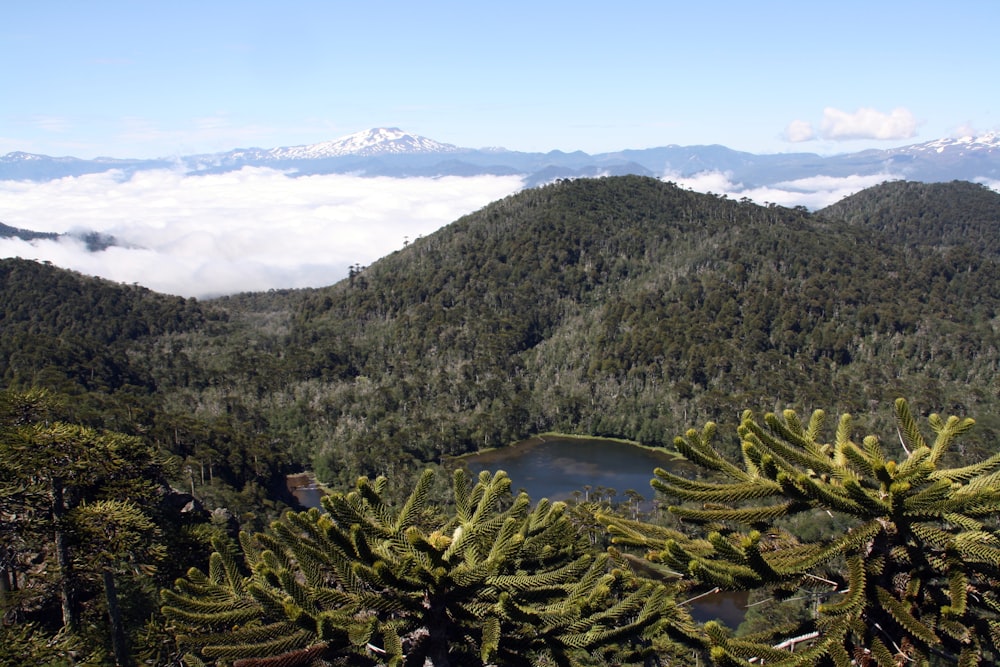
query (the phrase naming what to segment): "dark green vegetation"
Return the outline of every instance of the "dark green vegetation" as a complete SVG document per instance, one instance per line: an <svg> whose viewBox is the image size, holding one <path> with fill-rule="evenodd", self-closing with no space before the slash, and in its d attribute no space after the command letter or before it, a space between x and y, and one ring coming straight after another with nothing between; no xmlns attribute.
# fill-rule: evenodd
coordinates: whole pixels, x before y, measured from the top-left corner
<svg viewBox="0 0 1000 667"><path fill-rule="evenodd" d="M995 377L1000 364L998 234L1000 195L971 184L886 183L817 213L698 194L642 177L559 182L493 203L328 288L241 295L205 302L166 296L21 260L0 260L0 386L19 392L45 387L56 401L48 419L4 417L4 447L56 422L84 429L89 443L135 438L162 467L147 476L166 498L167 483L196 497L210 509L225 507L248 532L260 531L285 507L284 474L309 467L335 488L352 487L359 475L392 478L385 501L403 503L419 471L455 455L548 431L619 437L665 447L692 423L713 420L732 433L744 408L815 408L866 415L865 430L892 433L889 404L903 394L918 411L975 415L978 426L957 444L956 455L976 460L995 454L1000 412ZM80 505L79 520L64 532L85 576L71 575L82 623L76 635L112 656L113 596L104 595L107 571L129 600L121 608L125 645L150 647L169 636L148 592L208 558L209 538L235 534L221 511L211 521L180 518L130 492L114 498L102 478L80 483L67 515ZM4 603L12 620L9 645L62 646L48 639L69 618L58 610L65 570L58 564L55 530L21 531L21 505L0 507L1 528L19 536L6 583L31 583L39 597ZM94 507L115 517L123 535L149 532L148 545L164 544L168 556L96 547ZM20 461L2 460L4 502L21 503ZM42 476L31 510L52 521L58 504ZM130 578L123 563L157 565L157 579ZM446 518L455 498L437 483L430 497ZM738 460L741 440L731 437L715 444L724 456ZM110 500L131 501L128 507L97 504ZM844 529L833 523L818 532Z"/></svg>
<svg viewBox="0 0 1000 667"><path fill-rule="evenodd" d="M240 572L234 554L221 549L213 554L208 575L194 568L174 591L164 591L164 613L181 629L180 643L195 650L187 659L196 665L199 658L246 659L284 656L285 661L332 661L355 665L465 665L489 663L530 666L546 660L569 665L595 655L609 654L622 661L639 658L650 651L653 637L670 634L694 638L695 626L662 583L638 579L610 566L608 556L595 550L565 504L542 501L533 507L523 492L514 499L505 473L482 473L473 487L462 470L454 473L453 514L441 517L427 502L433 475L427 470L403 505L394 508L386 499L387 479L360 480L352 492L326 495L323 509L287 515L266 534L242 535L243 552L252 574Z"/></svg>
<svg viewBox="0 0 1000 667"><path fill-rule="evenodd" d="M950 183L921 183L894 181L852 195L825 209L823 214L877 230L886 234L891 242L906 246L926 246L937 247L966 246L990 257L1000 256L1000 238L997 233L997 194L983 186L967 182L954 181Z"/></svg>
<svg viewBox="0 0 1000 667"><path fill-rule="evenodd" d="M662 495L682 502L668 507L669 516L631 520L609 507L540 502L533 508L525 494L512 499L506 474L483 472L473 488L461 469L454 474L452 511L428 502L433 471L426 471L403 504L387 501L388 479L359 480L354 491L326 496L323 510L287 514L266 533L240 537L248 572L239 566L239 554L222 546L212 555L207 573L195 568L163 594L165 616L174 622L188 663L260 667L276 665L515 665L692 664L708 656L716 664L731 667L756 662L787 667L995 664L1000 643L1000 535L994 518L1000 507L1000 455L957 468L945 465L972 419L928 417L936 439L926 442L906 402L900 398L894 404L899 443L884 447L873 434L856 443L851 417L841 416L833 442L822 441L823 412L817 410L805 425L793 411L766 415L761 426L748 410L739 429L744 458L741 466L727 461L712 445L715 423L675 440L676 449L724 481L692 479L656 469L653 484ZM711 586L765 593L779 610L762 631L741 627L739 636L715 621L696 627L678 595L687 588ZM812 539L805 523L843 517L846 527ZM602 533L592 519L607 527L619 547L641 550L631 555L601 545ZM816 604L810 612L797 605L782 610L785 601L805 598Z"/></svg>
<svg viewBox="0 0 1000 667"><path fill-rule="evenodd" d="M689 192L652 179L624 177L559 183L502 199L397 252L330 288L237 296L200 303L107 283L18 260L3 261L0 375L9 387L47 386L72 395L93 395L104 424L125 431L140 417L158 440L189 460L196 485L217 475L240 490L275 465L275 450L317 470L324 480L350 485L355 476L419 469L419 464L549 431L621 437L661 446L695 420L734 423L745 406L788 406L873 414L901 394L920 407L980 415L979 438L993 437L998 398L992 386L1000 355L1000 339L994 325L1000 299L997 260L1000 195L974 184L887 183L816 214Z"/></svg>
<svg viewBox="0 0 1000 667"><path fill-rule="evenodd" d="M1000 600L996 593L1000 571L1000 539L995 518L1000 508L1000 452L983 461L957 467L945 467L958 436L972 428L972 419L929 417L935 439L925 440L905 401L898 399L895 409L900 445L886 449L873 434L856 444L850 415L841 416L833 442L822 440L824 413L816 410L807 425L792 411L766 415L763 426L747 411L739 428L744 460L739 467L724 459L712 445L714 423L676 440L678 451L725 478L723 482L692 481L657 468L653 486L667 497L690 503L668 507L671 515L700 529L689 534L601 514L618 543L652 549L651 558L704 583L737 590L770 589L773 602L803 595L823 604L794 624L774 624L754 638L733 638L715 623L705 626L714 662L736 666L757 655L769 664L927 664L996 664L1000 642ZM791 516L815 521L823 515L845 517L848 531L807 541L788 527ZM771 648L787 637L815 637L794 656Z"/></svg>
<svg viewBox="0 0 1000 667"><path fill-rule="evenodd" d="M64 397L58 408L58 419L147 438L161 449L181 458L184 489L198 489L198 496L212 504L261 510L282 481L290 459L283 448L276 447L263 419L247 413L240 400L226 400L235 380L224 379L239 368L233 360L240 357L245 340L226 310L189 299L160 295L140 287L118 285L19 259L0 261L0 382L12 391L39 387ZM249 326L241 330L252 336Z"/></svg>
<svg viewBox="0 0 1000 667"><path fill-rule="evenodd" d="M838 411L873 413L904 393L918 405L990 415L997 399L991 387L1000 349L994 323L1000 292L996 259L974 247L897 243L867 226L853 225L795 210L725 200L689 192L650 179L622 178L559 184L519 194L465 218L362 271L354 280L311 293L296 312L289 331L292 346L302 357L293 391L306 426L290 438L302 442L318 438L314 463L325 478L336 479L344 469L375 474L394 470L390 456L371 461L368 451L398 452L399 464L505 444L526 435L550 430L627 438L662 445L693 420L736 421L744 406L830 406ZM1000 219L1000 196L982 188L993 203L993 220ZM985 418L980 436L991 437L995 424ZM983 216L978 199L972 215Z"/></svg>
<svg viewBox="0 0 1000 667"><path fill-rule="evenodd" d="M197 537L197 517L178 512L165 495L167 479L174 472L171 460L162 456L142 438L59 421L59 406L45 392L0 393L0 609L4 618L0 630L0 664L22 664L36 660L61 664L76 661L131 663L133 654L130 648L143 620L157 617L155 602L157 587L169 581L180 565L167 561L169 543L172 558L203 558L205 540ZM155 658L159 648L154 640L136 648L135 657ZM57 638L48 633L60 628Z"/></svg>

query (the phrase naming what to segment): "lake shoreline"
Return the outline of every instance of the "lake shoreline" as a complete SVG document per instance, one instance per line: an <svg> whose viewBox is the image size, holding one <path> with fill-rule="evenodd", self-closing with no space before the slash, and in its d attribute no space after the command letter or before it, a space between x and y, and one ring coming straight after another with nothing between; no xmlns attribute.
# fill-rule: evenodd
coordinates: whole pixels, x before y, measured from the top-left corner
<svg viewBox="0 0 1000 667"><path fill-rule="evenodd" d="M592 491L599 491L610 499L620 491L643 502L651 495L650 485L657 468L676 472L691 465L684 457L659 447L651 447L621 439L551 433L542 433L505 447L495 448L452 458L441 463L449 470L465 470L474 478L484 471L507 473L515 488L526 491L532 499L568 500L581 496L586 499Z"/></svg>
<svg viewBox="0 0 1000 667"><path fill-rule="evenodd" d="M676 461L682 461L686 460L684 456L678 452L669 450L663 447L646 445L639 442L620 438L600 436L560 433L559 432L547 432L538 434L526 439L513 442L501 447L487 448L455 456L444 457L441 462L445 467L452 468L451 463L473 458L485 461L494 458L501 458L508 454L510 450L519 448L529 450L552 440L575 442L610 442L668 455Z"/></svg>

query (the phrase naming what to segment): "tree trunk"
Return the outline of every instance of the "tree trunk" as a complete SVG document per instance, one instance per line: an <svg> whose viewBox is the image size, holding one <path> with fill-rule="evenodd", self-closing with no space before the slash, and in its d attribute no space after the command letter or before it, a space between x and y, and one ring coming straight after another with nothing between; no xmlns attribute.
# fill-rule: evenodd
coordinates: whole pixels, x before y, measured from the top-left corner
<svg viewBox="0 0 1000 667"><path fill-rule="evenodd" d="M425 663L428 661L434 667L451 667L451 661L447 643L433 642L429 647Z"/></svg>
<svg viewBox="0 0 1000 667"><path fill-rule="evenodd" d="M61 604L63 626L70 630L76 630L78 625L75 610L74 587L73 583L74 577L69 549L63 523L66 512L64 487L61 479L56 478L52 479L52 514L55 526L53 539L59 576L59 588Z"/></svg>
<svg viewBox="0 0 1000 667"><path fill-rule="evenodd" d="M432 600L427 604L428 612L424 619L425 624L428 634L425 640L426 656L425 665L428 661L433 667L451 667L451 660L448 633L450 625L445 607L442 600Z"/></svg>
<svg viewBox="0 0 1000 667"><path fill-rule="evenodd" d="M10 565L13 559L13 550L6 547L0 547L0 614L5 613L12 588L12 581L15 576Z"/></svg>
<svg viewBox="0 0 1000 667"><path fill-rule="evenodd" d="M124 667L132 664L119 608L117 591L113 572L109 569L103 569L102 574L110 625L112 643L116 665Z"/></svg>

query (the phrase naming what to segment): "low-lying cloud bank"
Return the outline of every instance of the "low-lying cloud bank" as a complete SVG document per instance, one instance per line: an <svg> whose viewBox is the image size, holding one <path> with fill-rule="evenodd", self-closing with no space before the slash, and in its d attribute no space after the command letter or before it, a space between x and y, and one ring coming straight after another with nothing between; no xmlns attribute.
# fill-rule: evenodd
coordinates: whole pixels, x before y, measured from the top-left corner
<svg viewBox="0 0 1000 667"><path fill-rule="evenodd" d="M127 179L116 171L44 182L0 181L0 223L39 232L94 232L115 237L118 245L93 253L79 237L66 236L57 241L0 240L0 257L23 257L128 284L137 283L163 293L202 298L245 291L326 286L345 278L352 264L366 265L463 216L525 187L521 177L372 178L347 175L294 176L266 168L245 168L237 172L209 175L193 175L167 170L139 172ZM749 189L720 172L706 172L688 178L668 173L662 178L693 190L764 203L820 209L866 187L899 177L892 174L842 177L817 176ZM1000 190L1000 182L986 184Z"/></svg>
<svg viewBox="0 0 1000 667"><path fill-rule="evenodd" d="M730 174L713 171L686 177L668 173L663 179L698 192L707 192L738 199L747 198L758 204L775 204L788 207L803 206L811 210L823 208L859 191L887 181L898 180L900 176L889 173L841 177L825 176L815 176L781 182L761 187L746 187L742 184L732 182Z"/></svg>
<svg viewBox="0 0 1000 667"><path fill-rule="evenodd" d="M294 177L270 169L246 168L236 173L194 176L169 170L139 172L126 180L116 171L41 183L0 181L0 221L9 226L43 232L92 231L114 236L119 245L89 253L81 240L63 236L58 242L0 239L0 257L18 257L47 261L55 265L125 283L137 283L163 293L200 297L277 288L317 287L332 284L346 276L351 264L365 265L489 203L523 188L520 177L366 178L344 175Z"/></svg>

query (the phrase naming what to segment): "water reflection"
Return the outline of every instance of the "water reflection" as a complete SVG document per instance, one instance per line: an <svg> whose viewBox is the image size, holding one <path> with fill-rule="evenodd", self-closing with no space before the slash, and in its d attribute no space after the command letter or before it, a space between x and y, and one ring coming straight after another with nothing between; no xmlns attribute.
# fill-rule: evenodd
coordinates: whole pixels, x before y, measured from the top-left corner
<svg viewBox="0 0 1000 667"><path fill-rule="evenodd" d="M464 457L460 460L474 476L484 470L504 470L512 480L513 488L526 490L533 502L545 497L551 500L566 500L591 496L619 503L627 501L626 492L635 491L646 500L640 509L649 512L655 494L650 485L654 469L659 467L692 477L698 469L690 463L663 450L649 449L615 441L558 437L538 437L509 447ZM689 605L694 619L699 622L718 620L735 629L745 617L748 596L746 592L718 591L697 596Z"/></svg>
<svg viewBox="0 0 1000 667"><path fill-rule="evenodd" d="M691 604L690 611L693 619L699 623L717 620L734 629L743 621L746 614L749 595L747 591L716 591L699 598Z"/></svg>
<svg viewBox="0 0 1000 667"><path fill-rule="evenodd" d="M656 467L675 470L680 466L691 466L665 450L649 449L615 441L558 437L539 437L505 448L463 457L461 461L474 476L483 470L504 470L511 479L515 490L524 489L534 502L544 497L553 500L567 500L579 495L616 492L618 501L623 500L625 491L633 490L649 501L654 495L649 483Z"/></svg>
<svg viewBox="0 0 1000 667"><path fill-rule="evenodd" d="M286 480L287 488L298 503L304 508L322 507L320 502L322 491L319 486L315 477L311 472L287 475Z"/></svg>

